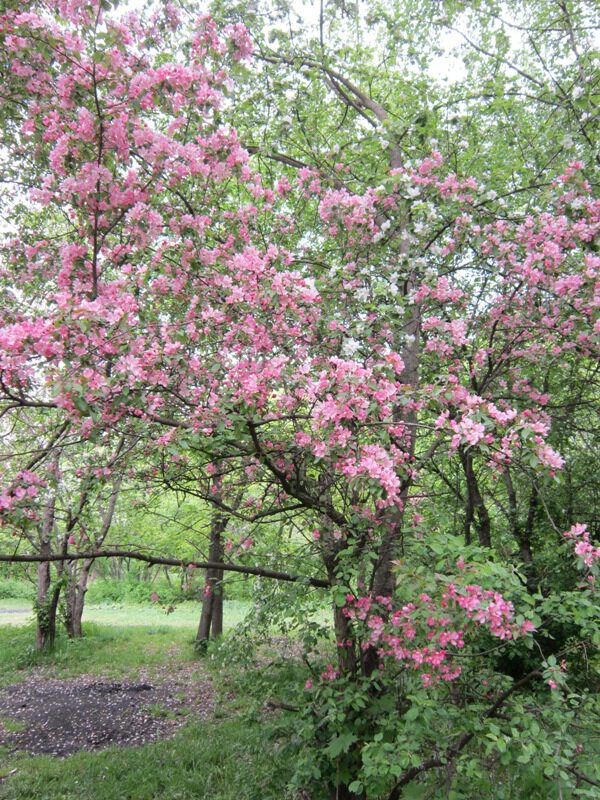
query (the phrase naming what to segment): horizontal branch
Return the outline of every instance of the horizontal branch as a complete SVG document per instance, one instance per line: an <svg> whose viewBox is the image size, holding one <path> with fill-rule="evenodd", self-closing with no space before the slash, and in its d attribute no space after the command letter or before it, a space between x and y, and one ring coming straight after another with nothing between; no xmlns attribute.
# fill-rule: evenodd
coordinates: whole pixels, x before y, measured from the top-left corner
<svg viewBox="0 0 600 800"><path fill-rule="evenodd" d="M277 161L286 165L299 169L308 167L307 164L293 157L277 152L273 150L269 151L263 151L260 147L252 145L244 144L244 147L250 155L259 155L265 158Z"/></svg>
<svg viewBox="0 0 600 800"><path fill-rule="evenodd" d="M319 588L330 588L329 580L299 575L294 575L265 568L210 561L203 561L183 560L149 555L135 551L113 550L103 550L84 553L70 553L45 555L35 554L0 554L0 562L23 563L59 562L103 558L125 558L142 561L151 564L188 568L214 569L252 575L287 582L301 582Z"/></svg>

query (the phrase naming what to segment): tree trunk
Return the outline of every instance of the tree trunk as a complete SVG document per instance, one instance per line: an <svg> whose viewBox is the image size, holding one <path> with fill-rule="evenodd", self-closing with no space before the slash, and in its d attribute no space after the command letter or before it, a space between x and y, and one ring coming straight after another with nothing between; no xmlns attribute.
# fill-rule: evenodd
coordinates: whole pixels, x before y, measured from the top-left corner
<svg viewBox="0 0 600 800"><path fill-rule="evenodd" d="M334 605L334 623L338 656L338 667L341 674L346 675L354 675L357 669L355 645L354 635L349 620L343 613L343 609Z"/></svg>
<svg viewBox="0 0 600 800"><path fill-rule="evenodd" d="M393 596L396 580L393 567L394 561L399 557L401 548L405 513L413 478L408 474L403 477L400 494L401 506L387 511L382 521L385 531L379 549L377 561L374 568L371 586L372 596ZM416 390L419 384L421 316L418 306L414 306L410 317L402 327L402 337L398 339L396 345L401 351L404 368L402 375L403 384ZM412 462L415 456L418 427L418 415L414 406L398 404L393 411L394 420L406 428L404 447ZM417 272L412 271L405 281L403 293L408 296L418 282ZM401 164L401 154L398 147L393 147L391 157L391 164ZM399 251L403 256L408 256L408 243L404 239L399 246Z"/></svg>
<svg viewBox="0 0 600 800"><path fill-rule="evenodd" d="M65 625L69 638L80 638L83 636L82 625L82 619L88 585L89 575L94 561L90 559L84 562L78 576L74 576L69 583L66 594L66 608Z"/></svg>
<svg viewBox="0 0 600 800"><path fill-rule="evenodd" d="M199 646L205 645L210 638L214 639L222 635L223 625L223 570L213 568L206 570L206 577L201 615L195 643ZM209 561L221 562L223 558L223 552L222 535L226 528L228 520L225 516L218 512L213 512L210 535Z"/></svg>
<svg viewBox="0 0 600 800"><path fill-rule="evenodd" d="M78 638L75 633L74 616L74 610L77 587L76 580L74 576L70 573L68 582L65 588L64 603L64 623L65 629L69 638Z"/></svg>
<svg viewBox="0 0 600 800"><path fill-rule="evenodd" d="M216 570L216 579L215 590L213 599L212 614L212 638L217 639L222 635L223 631L223 570ZM221 551L221 558L222 556L222 549Z"/></svg>
<svg viewBox="0 0 600 800"><path fill-rule="evenodd" d="M70 579L67 586L65 624L69 638L79 638L83 637L82 624L82 619L89 577L94 561L93 559L86 559L78 571L74 563L70 568ZM100 547L105 540L110 530L123 477L119 476L113 482L112 488L108 503L102 514L102 523L95 541L96 547ZM115 458L120 451L124 441L122 437L116 451ZM73 520L66 534L70 534L78 515ZM79 508L83 508L83 502L85 495L83 493ZM66 549L68 542L68 538L65 538L64 545Z"/></svg>
<svg viewBox="0 0 600 800"><path fill-rule="evenodd" d="M206 573L206 578L202 603L200 620L196 638L196 646L204 645L209 641L212 619L212 613L214 601L214 596L212 588L212 578L211 574L212 570L208 569Z"/></svg>
<svg viewBox="0 0 600 800"><path fill-rule="evenodd" d="M480 491L473 464L473 459L471 453L460 446L459 454L466 480L467 496L467 503L465 517L465 543L470 544L470 524L475 523L479 544L483 547L491 548L491 522L488 511Z"/></svg>
<svg viewBox="0 0 600 800"><path fill-rule="evenodd" d="M56 613L60 591L58 586L50 596L51 578L51 562L41 562L38 567L37 572L36 627L36 649L41 650L53 647L56 634ZM40 553L44 556L51 555L52 550L51 541L52 532L54 527L55 501L54 496L49 496L45 505L40 534Z"/></svg>
<svg viewBox="0 0 600 800"><path fill-rule="evenodd" d="M56 633L56 612L58 601L58 595L54 603L54 594L60 594L55 590L50 597L49 592L51 584L51 568L49 562L41 562L38 568L37 575L37 588L36 621L37 625L36 634L36 646L37 650L51 649L54 644Z"/></svg>

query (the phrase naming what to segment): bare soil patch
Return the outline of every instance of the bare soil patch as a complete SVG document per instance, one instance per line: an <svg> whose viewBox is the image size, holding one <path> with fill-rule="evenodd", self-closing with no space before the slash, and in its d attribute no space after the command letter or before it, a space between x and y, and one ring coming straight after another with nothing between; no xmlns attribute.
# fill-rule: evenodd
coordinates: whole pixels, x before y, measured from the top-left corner
<svg viewBox="0 0 600 800"><path fill-rule="evenodd" d="M158 678L150 681L143 674L134 681L117 681L88 675L62 680L36 675L20 683L0 690L0 745L34 755L43 754L66 756L81 750L100 750L112 745L133 746L169 737L189 718L206 719L211 715L213 706L213 690L207 677L198 677L195 667L188 670L179 670L173 679ZM3 725L2 719L11 721Z"/></svg>

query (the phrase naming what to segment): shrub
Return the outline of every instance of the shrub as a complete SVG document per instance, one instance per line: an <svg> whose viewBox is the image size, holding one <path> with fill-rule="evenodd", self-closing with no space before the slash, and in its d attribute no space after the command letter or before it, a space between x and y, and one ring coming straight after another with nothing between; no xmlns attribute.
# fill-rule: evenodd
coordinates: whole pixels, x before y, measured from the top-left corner
<svg viewBox="0 0 600 800"><path fill-rule="evenodd" d="M33 599L34 593L34 589L33 584L22 580L17 580L9 578L0 578L0 599Z"/></svg>

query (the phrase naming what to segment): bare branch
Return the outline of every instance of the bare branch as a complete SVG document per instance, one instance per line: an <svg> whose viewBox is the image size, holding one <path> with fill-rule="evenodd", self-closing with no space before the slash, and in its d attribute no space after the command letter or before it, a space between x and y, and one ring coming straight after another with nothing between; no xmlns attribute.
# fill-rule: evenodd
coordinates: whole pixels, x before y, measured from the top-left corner
<svg viewBox="0 0 600 800"><path fill-rule="evenodd" d="M0 554L0 562L19 563L31 563L60 562L104 558L125 558L142 561L154 565L160 565L184 568L215 569L257 576L285 582L300 582L319 588L329 588L331 584L328 580L324 579L286 573L266 568L219 562L186 560L154 556L134 551L118 550L101 550L82 553L70 553L41 555L37 554Z"/></svg>

